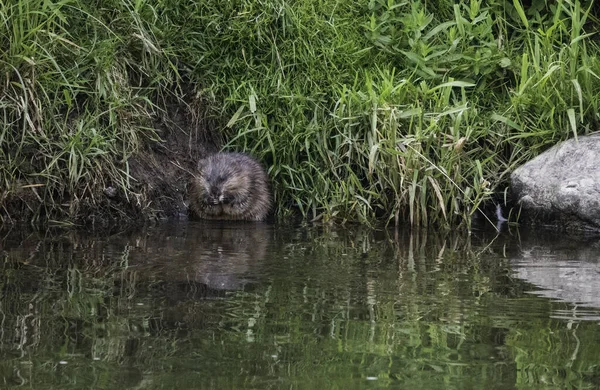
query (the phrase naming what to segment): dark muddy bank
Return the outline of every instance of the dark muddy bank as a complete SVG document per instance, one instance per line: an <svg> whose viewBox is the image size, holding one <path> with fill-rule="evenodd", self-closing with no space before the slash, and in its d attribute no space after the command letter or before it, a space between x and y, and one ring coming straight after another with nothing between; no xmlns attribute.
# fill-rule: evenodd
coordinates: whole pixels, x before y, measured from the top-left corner
<svg viewBox="0 0 600 390"><path fill-rule="evenodd" d="M2 225L64 226L69 225L86 229L110 229L117 226L121 229L163 219L187 218L187 186L197 167L198 160L218 150L221 140L220 136L206 118L198 103L192 104L179 102L166 105L164 115L152 118L152 127L157 136L144 141L139 151L124 161L117 162L124 174L126 183L115 182L106 174L101 181L86 183L86 189L77 194L66 191L49 194L33 179L16 183L8 191L0 191L0 220Z"/></svg>

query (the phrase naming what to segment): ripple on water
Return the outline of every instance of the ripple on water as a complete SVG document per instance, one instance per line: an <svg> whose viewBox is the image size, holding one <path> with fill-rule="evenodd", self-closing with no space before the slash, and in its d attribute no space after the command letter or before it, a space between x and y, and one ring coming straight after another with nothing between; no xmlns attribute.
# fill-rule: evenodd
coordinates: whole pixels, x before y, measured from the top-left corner
<svg viewBox="0 0 600 390"><path fill-rule="evenodd" d="M0 338L0 379L10 387L26 385L30 388L131 388L360 388L366 386L410 388L543 388L549 383L558 388L595 387L600 377L600 360L595 347L599 342L596 279L598 258L587 246L536 236L478 232L468 235L457 232L387 232L356 227L335 229L327 227L298 228L263 224L211 223L181 223L107 237L81 236L72 233L41 236L20 234L2 241L3 267L1 277L3 332Z"/></svg>

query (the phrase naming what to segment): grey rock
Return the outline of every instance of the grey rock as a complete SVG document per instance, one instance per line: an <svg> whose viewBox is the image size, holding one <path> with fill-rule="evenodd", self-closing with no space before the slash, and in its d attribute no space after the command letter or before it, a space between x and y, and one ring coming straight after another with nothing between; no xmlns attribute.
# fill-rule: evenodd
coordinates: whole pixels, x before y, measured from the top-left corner
<svg viewBox="0 0 600 390"><path fill-rule="evenodd" d="M600 135L591 135L565 141L553 147L515 170L511 176L511 182L513 193L520 204L525 218L530 220L553 224L560 227L593 230L600 230Z"/></svg>

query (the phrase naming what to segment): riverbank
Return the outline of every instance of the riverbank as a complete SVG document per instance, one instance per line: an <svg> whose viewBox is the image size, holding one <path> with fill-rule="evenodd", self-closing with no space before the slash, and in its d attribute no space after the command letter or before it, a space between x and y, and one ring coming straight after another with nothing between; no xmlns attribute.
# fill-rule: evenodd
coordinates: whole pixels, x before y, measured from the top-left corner
<svg viewBox="0 0 600 390"><path fill-rule="evenodd" d="M225 2L179 0L163 4L111 1L95 4L74 0L53 4L28 0L0 6L2 43L0 66L7 79L2 83L0 139L0 212L4 224L16 220L77 224L170 217L185 213L185 186L198 158L219 147L251 153L269 168L279 217L297 212L310 219L369 222L377 218L414 226L470 224L472 214L495 193L504 193L511 171L552 145L575 134L586 134L597 129L600 79L594 10L562 1L549 5L472 1L398 2L285 2L273 0Z"/></svg>

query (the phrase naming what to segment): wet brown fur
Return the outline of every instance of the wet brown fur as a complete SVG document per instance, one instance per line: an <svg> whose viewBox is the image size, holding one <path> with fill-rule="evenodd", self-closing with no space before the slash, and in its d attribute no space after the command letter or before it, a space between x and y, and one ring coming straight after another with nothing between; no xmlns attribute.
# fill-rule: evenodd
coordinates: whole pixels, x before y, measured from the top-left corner
<svg viewBox="0 0 600 390"><path fill-rule="evenodd" d="M198 162L198 172L192 180L189 193L190 209L195 215L203 219L261 221L265 219L271 208L271 195L268 182L268 177L262 166L253 158L245 154L224 152L212 155Z"/></svg>

